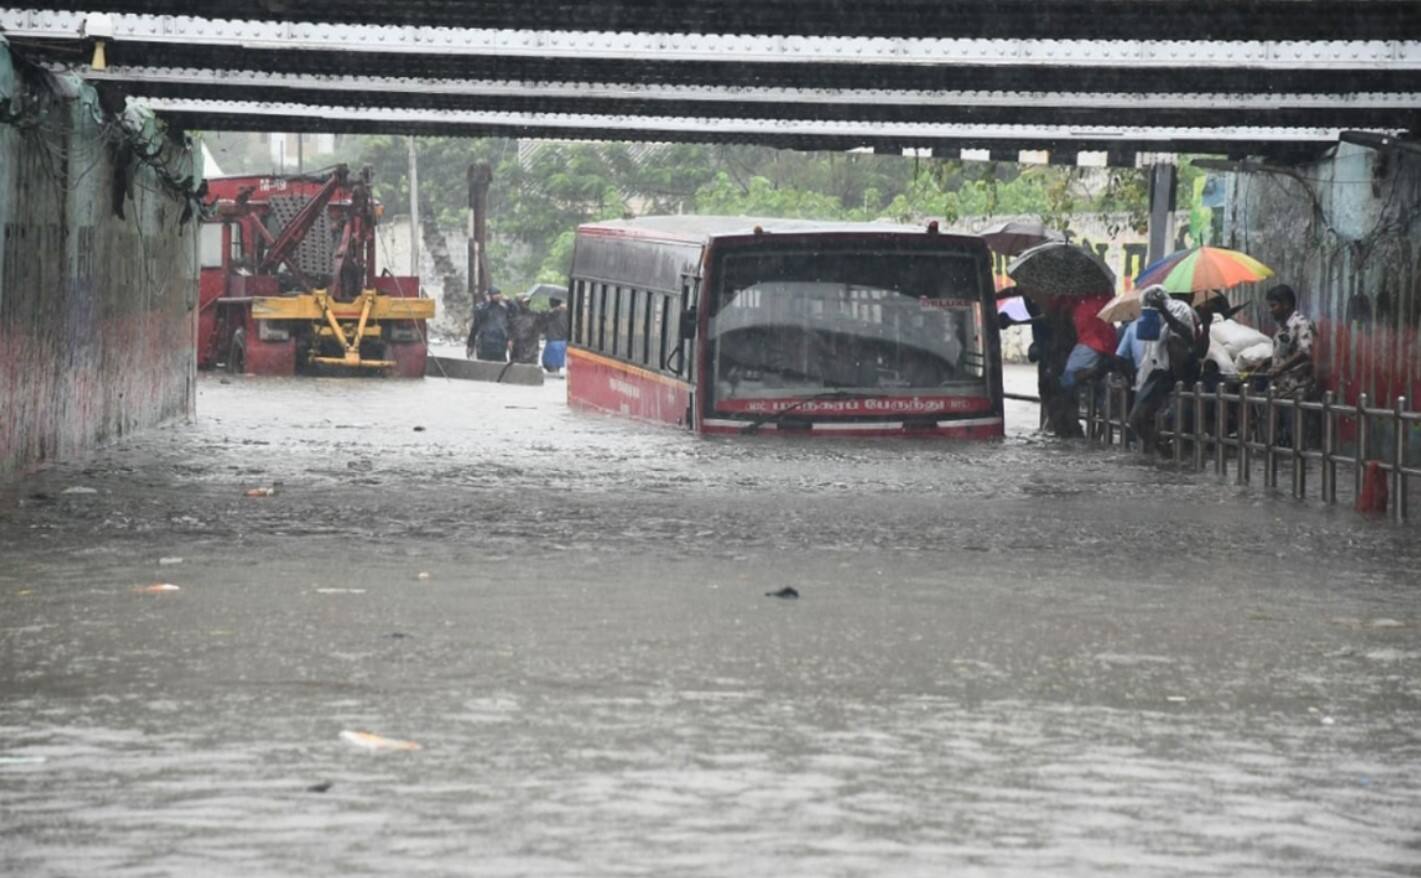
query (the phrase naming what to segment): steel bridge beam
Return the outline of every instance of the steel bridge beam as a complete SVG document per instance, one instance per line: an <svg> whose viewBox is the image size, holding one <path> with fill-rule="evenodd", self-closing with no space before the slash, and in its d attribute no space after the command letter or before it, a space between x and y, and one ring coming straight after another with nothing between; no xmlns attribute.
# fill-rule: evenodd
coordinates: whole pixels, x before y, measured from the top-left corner
<svg viewBox="0 0 1421 878"><path fill-rule="evenodd" d="M1210 69L1370 71L1421 71L1421 39L1387 38L1357 40L1081 39L1013 39L828 36L759 36L747 34L645 33L629 31L517 30L213 19L157 15L113 15L105 28L115 43L278 49L292 52L362 54L378 46L381 53L444 57L531 57L556 60L595 58L639 62L687 62L868 65L875 64L945 66L1053 68ZM86 13L0 9L0 27L18 37L47 40L76 40L85 37Z"/></svg>
<svg viewBox="0 0 1421 878"><path fill-rule="evenodd" d="M249 71L112 67L84 74L91 82L121 85L128 94L140 96L401 108L607 115L733 116L738 118L1010 123L1023 121L1067 125L1112 125L1125 115L1136 123L1178 128L1218 126L1280 128L1325 125L1353 128L1394 128L1421 111L1421 92L1324 94L1156 94L804 88L760 88L622 83L541 82L275 74Z"/></svg>
<svg viewBox="0 0 1421 878"><path fill-rule="evenodd" d="M731 142L827 149L874 148L938 150L983 149L1050 149L1075 152L1129 149L1163 152L1241 152L1268 144L1321 148L1338 142L1339 128L1222 128L1102 127L936 123L890 123L850 120L762 120L727 117L705 118L433 110L150 98L138 102L193 128L231 130L343 131L348 132L398 131L447 135L531 137L668 142Z"/></svg>
<svg viewBox="0 0 1421 878"><path fill-rule="evenodd" d="M1421 22L1414 0L1085 0L905 0L846 3L821 0L699 0L677 4L659 0L423 0L299 0L249 0L240 8L253 17L287 22L352 23L521 30L546 29L710 33L731 29L749 35L864 36L872 37L957 36L1009 39L1094 38L1135 39L1144 34L1175 39L1401 39L1421 37ZM87 0L81 7L92 11L222 18L233 15L233 4L214 0ZM45 10L71 10L77 4L32 0L28 5Z"/></svg>

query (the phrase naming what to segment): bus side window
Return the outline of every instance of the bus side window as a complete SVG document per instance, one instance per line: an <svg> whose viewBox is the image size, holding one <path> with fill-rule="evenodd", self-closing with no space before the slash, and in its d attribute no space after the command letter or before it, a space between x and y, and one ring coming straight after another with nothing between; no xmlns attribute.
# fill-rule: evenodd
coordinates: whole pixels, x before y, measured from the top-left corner
<svg viewBox="0 0 1421 878"><path fill-rule="evenodd" d="M595 303L595 284L588 282L584 282L584 320L582 344L589 349L594 349L595 331L595 316L596 312Z"/></svg>
<svg viewBox="0 0 1421 878"><path fill-rule="evenodd" d="M570 332L570 339L574 344L581 341L580 334L583 321L582 308L583 299L581 282L575 280L570 282L571 297L569 315L571 323Z"/></svg>
<svg viewBox="0 0 1421 878"><path fill-rule="evenodd" d="M585 281L578 281L578 287L580 295L580 324L578 328L579 336L579 343L585 346L590 346L591 336L592 292L591 285Z"/></svg>
<svg viewBox="0 0 1421 878"><path fill-rule="evenodd" d="M634 288L626 289L625 313L626 317L626 342L624 346L623 355L628 361L635 361L638 339L636 330L638 322L636 318L639 291Z"/></svg>
<svg viewBox="0 0 1421 878"><path fill-rule="evenodd" d="M622 309L621 305L622 295L626 291L619 287L612 287L612 336L607 345L607 352L614 357L621 348L621 341L617 339L621 332L621 319Z"/></svg>
<svg viewBox="0 0 1421 878"><path fill-rule="evenodd" d="M640 334L642 343L640 354L640 361L647 365L651 365L651 345L653 300L659 297L651 291L645 291L644 296L643 314L641 316L642 325Z"/></svg>
<svg viewBox="0 0 1421 878"><path fill-rule="evenodd" d="M674 311L671 307L671 296L663 294L656 296L656 322L659 326L659 357L656 363L661 370L667 370L666 359L668 354L669 316Z"/></svg>
<svg viewBox="0 0 1421 878"><path fill-rule="evenodd" d="M597 284L597 341L596 348L600 351L606 351L606 331L608 304L608 291L607 284Z"/></svg>

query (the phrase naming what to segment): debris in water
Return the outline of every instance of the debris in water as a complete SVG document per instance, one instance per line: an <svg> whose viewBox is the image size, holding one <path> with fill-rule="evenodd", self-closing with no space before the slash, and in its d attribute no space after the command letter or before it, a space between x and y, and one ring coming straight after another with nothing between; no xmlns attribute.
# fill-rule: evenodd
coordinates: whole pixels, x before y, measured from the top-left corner
<svg viewBox="0 0 1421 878"><path fill-rule="evenodd" d="M315 593L330 595L341 595L352 594L357 595L366 593L366 589L340 588L317 588Z"/></svg>
<svg viewBox="0 0 1421 878"><path fill-rule="evenodd" d="M158 562L160 566L169 566L182 564L184 560L182 557L171 556L167 557L161 557Z"/></svg>
<svg viewBox="0 0 1421 878"><path fill-rule="evenodd" d="M312 785L306 788L306 792L319 793L324 793L330 790L334 785L333 781L326 780Z"/></svg>
<svg viewBox="0 0 1421 878"><path fill-rule="evenodd" d="M1333 717L1329 716L1323 716L1320 721L1322 725L1329 726L1334 725L1335 721Z"/></svg>
<svg viewBox="0 0 1421 878"><path fill-rule="evenodd" d="M147 586L137 586L132 590L137 593L155 594L181 591L180 586L169 583L155 583Z"/></svg>
<svg viewBox="0 0 1421 878"><path fill-rule="evenodd" d="M777 591L771 592L767 592L766 596L784 599L795 599L799 598L799 594L797 590L789 585Z"/></svg>
<svg viewBox="0 0 1421 878"><path fill-rule="evenodd" d="M427 571L420 571L417 575L417 579L421 581L427 581L432 578L431 573Z"/></svg>
<svg viewBox="0 0 1421 878"><path fill-rule="evenodd" d="M412 637L412 635L402 632L395 631L384 636L390 639L408 639Z"/></svg>
<svg viewBox="0 0 1421 878"><path fill-rule="evenodd" d="M427 429L423 426L417 426L412 427L414 432L423 432Z"/></svg>
<svg viewBox="0 0 1421 878"><path fill-rule="evenodd" d="M72 486L61 492L64 495L95 495L98 493L97 489L85 486Z"/></svg>
<svg viewBox="0 0 1421 878"><path fill-rule="evenodd" d="M341 740L360 748L376 752L387 751L415 751L421 749L420 745L416 742L390 739L372 733L349 730L343 730L340 734Z"/></svg>
<svg viewBox="0 0 1421 878"><path fill-rule="evenodd" d="M276 495L276 489L273 487L259 487L246 490L244 495L252 498L269 497Z"/></svg>
<svg viewBox="0 0 1421 878"><path fill-rule="evenodd" d="M1188 700L1185 696L1175 695L1166 696L1166 701L1173 703L1184 703Z"/></svg>

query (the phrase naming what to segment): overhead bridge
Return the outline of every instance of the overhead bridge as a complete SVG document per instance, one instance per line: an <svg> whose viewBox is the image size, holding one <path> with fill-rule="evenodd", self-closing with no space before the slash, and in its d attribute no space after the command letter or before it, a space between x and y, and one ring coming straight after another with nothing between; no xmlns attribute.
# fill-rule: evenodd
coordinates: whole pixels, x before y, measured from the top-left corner
<svg viewBox="0 0 1421 878"><path fill-rule="evenodd" d="M1053 2L951 3L834 4L783 0L773 3L419 3L396 5L257 2L242 8L258 18L230 21L230 5L133 1L85 4L84 12L35 6L0 11L0 27L19 49L52 65L80 65L89 81L151 107L180 125L200 129L429 133L452 135L752 143L804 149L916 150L954 156L966 149L1014 159L1020 150L1043 150L1072 163L1080 152L1103 152L1110 164L1136 164L1138 152L1196 152L1305 158L1333 145L1345 130L1395 137L1415 129L1421 105L1421 19L1412 3L1368 2ZM97 42L104 42L102 70L90 64Z"/></svg>

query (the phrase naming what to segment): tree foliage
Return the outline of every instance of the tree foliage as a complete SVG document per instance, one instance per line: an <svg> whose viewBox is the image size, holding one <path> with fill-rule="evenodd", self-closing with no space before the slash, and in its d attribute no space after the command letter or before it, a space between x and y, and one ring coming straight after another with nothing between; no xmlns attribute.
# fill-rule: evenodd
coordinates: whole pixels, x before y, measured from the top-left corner
<svg viewBox="0 0 1421 878"><path fill-rule="evenodd" d="M966 217L1035 214L1049 225L1064 229L1076 213L1100 213L1123 218L1117 224L1143 230L1147 219L1147 182L1145 173L1132 169L1102 170L852 153L803 153L751 146L686 144L646 146L621 143L531 143L520 150L516 140L427 137L417 139L422 217L447 226L462 226L467 218L466 171L475 162L489 162L494 172L489 198L492 269L497 284L514 291L534 282L565 280L576 226L587 221L663 213L700 213L829 220L919 222L932 217L949 225ZM408 202L408 146L405 137L372 135L347 140L343 161L374 167L377 193L391 213L401 213ZM1193 208L1197 170L1181 164L1179 208Z"/></svg>

